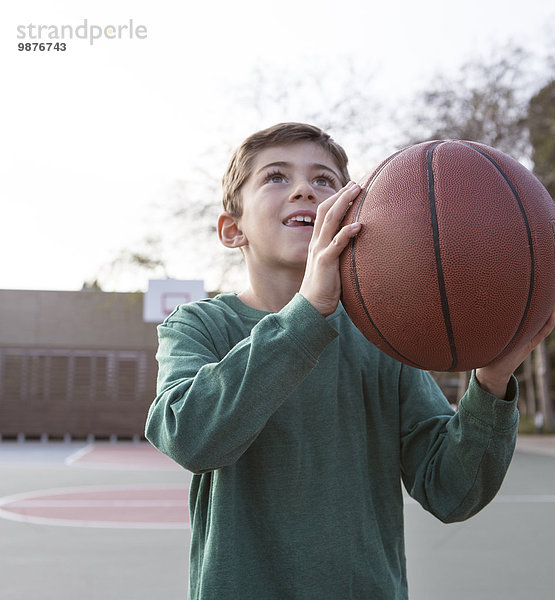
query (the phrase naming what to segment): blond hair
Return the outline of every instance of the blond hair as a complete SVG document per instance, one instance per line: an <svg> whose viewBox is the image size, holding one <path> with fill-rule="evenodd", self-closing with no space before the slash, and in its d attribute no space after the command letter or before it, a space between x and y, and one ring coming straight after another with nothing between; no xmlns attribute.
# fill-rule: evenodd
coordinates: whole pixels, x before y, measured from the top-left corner
<svg viewBox="0 0 555 600"><path fill-rule="evenodd" d="M301 123L281 123L257 132L248 137L234 152L222 180L223 192L223 207L225 211L236 217L240 217L242 213L241 189L251 172L254 160L258 152L269 147L292 144L298 142L308 141L317 144L327 152L335 161L342 179L341 184L346 185L350 178L347 167L348 158L343 148L338 144L326 133L317 127Z"/></svg>

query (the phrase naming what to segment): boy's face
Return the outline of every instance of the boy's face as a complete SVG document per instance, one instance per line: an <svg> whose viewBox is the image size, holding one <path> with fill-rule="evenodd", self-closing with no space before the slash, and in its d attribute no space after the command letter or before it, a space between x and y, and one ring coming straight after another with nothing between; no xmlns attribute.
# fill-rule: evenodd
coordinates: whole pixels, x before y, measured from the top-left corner
<svg viewBox="0 0 555 600"><path fill-rule="evenodd" d="M249 177L242 188L243 215L236 221L245 239L243 246L249 270L261 268L267 273L267 269L278 268L304 268L318 205L341 188L340 170L331 155L318 145L307 141L284 146L270 147L260 152L256 157Z"/></svg>

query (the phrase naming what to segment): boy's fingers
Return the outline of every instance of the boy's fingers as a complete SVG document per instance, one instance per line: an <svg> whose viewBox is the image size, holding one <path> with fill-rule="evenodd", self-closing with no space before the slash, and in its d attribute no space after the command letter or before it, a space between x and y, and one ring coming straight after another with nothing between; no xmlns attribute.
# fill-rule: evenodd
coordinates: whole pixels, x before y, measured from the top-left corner
<svg viewBox="0 0 555 600"><path fill-rule="evenodd" d="M507 379L526 358L550 333L553 329L555 325L555 311L553 311L550 317L536 335L526 343L516 348L493 363L480 369L487 372L501 375L496 376Z"/></svg>
<svg viewBox="0 0 555 600"><path fill-rule="evenodd" d="M314 228L314 237L319 237L323 229L325 229L328 237L327 243L331 242L350 204L356 197L360 191L360 186L351 181L335 194L326 199L318 208L317 212L317 216Z"/></svg>
<svg viewBox="0 0 555 600"><path fill-rule="evenodd" d="M353 182L349 182L348 184L329 197L320 204L317 208L317 214L314 227L314 233L317 235L321 229L325 219L327 215L330 210L339 199L353 184Z"/></svg>
<svg viewBox="0 0 555 600"><path fill-rule="evenodd" d="M335 258L338 258L341 253L345 248L348 244L351 239L358 234L362 226L360 222L356 222L349 225L344 226L335 236L333 245Z"/></svg>
<svg viewBox="0 0 555 600"><path fill-rule="evenodd" d="M555 326L555 309L551 314L549 318L543 326L535 336L531 339L530 344L531 349L533 349L539 345L553 330Z"/></svg>
<svg viewBox="0 0 555 600"><path fill-rule="evenodd" d="M350 240L358 234L362 226L360 222L356 222L345 226L339 230L333 238L331 242L322 252L322 264L330 265L336 262L343 251L347 246Z"/></svg>

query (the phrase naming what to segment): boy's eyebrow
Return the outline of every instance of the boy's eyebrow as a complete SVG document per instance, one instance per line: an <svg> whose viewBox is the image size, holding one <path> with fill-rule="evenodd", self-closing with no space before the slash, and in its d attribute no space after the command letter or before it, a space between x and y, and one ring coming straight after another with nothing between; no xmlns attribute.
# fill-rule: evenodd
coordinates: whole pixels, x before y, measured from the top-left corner
<svg viewBox="0 0 555 600"><path fill-rule="evenodd" d="M288 168L293 166L292 163L285 161L274 161L276 162L269 163L259 168L255 173L258 174L266 169L274 167L279 167ZM310 167L318 170L323 169L333 173L336 178L341 182L341 176L334 170L328 166L320 163L310 163Z"/></svg>

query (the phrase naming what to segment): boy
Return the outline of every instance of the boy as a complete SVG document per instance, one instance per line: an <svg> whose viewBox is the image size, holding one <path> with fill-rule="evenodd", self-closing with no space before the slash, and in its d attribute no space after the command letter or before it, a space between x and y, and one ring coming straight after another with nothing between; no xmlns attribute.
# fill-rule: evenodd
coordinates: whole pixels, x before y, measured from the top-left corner
<svg viewBox="0 0 555 600"><path fill-rule="evenodd" d="M407 599L401 480L411 495L441 520L448 522L469 518L491 500L501 484L513 452L517 428L517 384L511 372L552 327L549 323L532 342L492 366L476 370L456 415L428 374L397 362L377 350L355 328L340 305L339 255L362 225L340 226L345 212L360 190L349 179L345 151L315 126L285 123L251 135L234 154L223 180L225 211L218 220L218 234L224 246L242 249L249 275L249 286L242 292L179 307L160 327L158 395L149 412L146 433L152 443L194 474L190 492L191 533L190 600L293 600Z"/></svg>

